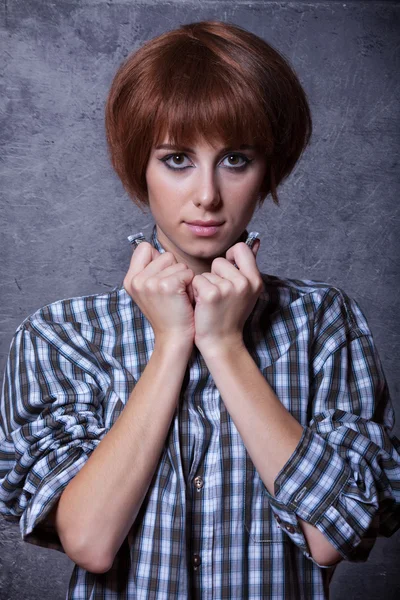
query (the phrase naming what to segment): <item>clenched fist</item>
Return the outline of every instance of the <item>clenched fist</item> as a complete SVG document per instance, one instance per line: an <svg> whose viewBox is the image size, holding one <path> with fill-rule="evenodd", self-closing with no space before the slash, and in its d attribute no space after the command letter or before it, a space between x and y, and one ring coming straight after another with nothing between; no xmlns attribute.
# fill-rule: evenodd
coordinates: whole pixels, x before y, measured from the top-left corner
<svg viewBox="0 0 400 600"><path fill-rule="evenodd" d="M133 253L128 271L123 282L123 287L137 304L152 326L156 339L177 342L186 342L193 345L195 334L192 281L194 273L187 265L177 262L172 252L159 253L149 242L141 242Z"/></svg>

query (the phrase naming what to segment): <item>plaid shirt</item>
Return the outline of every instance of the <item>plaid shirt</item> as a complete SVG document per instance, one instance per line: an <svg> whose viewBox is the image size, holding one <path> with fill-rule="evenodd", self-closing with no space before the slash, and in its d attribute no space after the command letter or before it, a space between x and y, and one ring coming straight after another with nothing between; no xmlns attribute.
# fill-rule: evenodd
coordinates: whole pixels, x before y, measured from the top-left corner
<svg viewBox="0 0 400 600"><path fill-rule="evenodd" d="M151 484L138 515L108 572L97 575L74 565L67 599L216 600L317 599L328 598L328 583L336 567L319 565L312 557L298 517L318 527L346 561L366 561L377 535L391 536L400 526L400 442L392 433L394 413L384 372L366 319L357 302L340 289L320 281L287 279L263 273L264 289L244 327L244 340L248 351L282 403L305 428L293 454L276 477L274 498L263 484L228 413L201 354L194 347L182 385L179 403ZM22 540L63 552L57 533L45 520L48 512L116 420L148 362L154 347L153 329L121 284L108 293L61 300L39 309L19 326L11 344L4 380L0 414L0 513L9 521L19 522ZM164 252L153 227L151 242L160 252Z"/></svg>

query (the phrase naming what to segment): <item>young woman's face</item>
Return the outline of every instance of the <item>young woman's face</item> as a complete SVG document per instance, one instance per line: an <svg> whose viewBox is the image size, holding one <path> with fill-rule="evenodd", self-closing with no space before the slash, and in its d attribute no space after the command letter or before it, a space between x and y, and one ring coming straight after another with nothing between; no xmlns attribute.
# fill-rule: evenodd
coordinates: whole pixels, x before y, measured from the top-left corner
<svg viewBox="0 0 400 600"><path fill-rule="evenodd" d="M153 147L146 170L146 177L150 209L156 223L158 240L165 249L173 253L177 261L186 263L196 274L210 271L212 260L219 256L224 256L227 249L237 241L251 219L257 204L259 191L266 171L266 157L251 147L225 148L221 145L214 147L204 140L190 148L168 146L168 138L160 146ZM211 235L201 236L187 224L197 220L207 222L213 220L221 223Z"/></svg>

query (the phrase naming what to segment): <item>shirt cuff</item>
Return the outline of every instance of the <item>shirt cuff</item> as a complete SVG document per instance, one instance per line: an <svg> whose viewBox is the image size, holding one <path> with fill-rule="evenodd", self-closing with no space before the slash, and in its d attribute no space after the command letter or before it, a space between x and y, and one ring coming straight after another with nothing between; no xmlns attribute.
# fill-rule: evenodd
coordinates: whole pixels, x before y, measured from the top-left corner
<svg viewBox="0 0 400 600"><path fill-rule="evenodd" d="M338 506L339 497L345 490L352 473L350 467L326 441L309 427L305 427L296 449L275 479L275 497L270 494L267 488L263 486L264 495L267 495L277 524L285 531L296 545L314 562L304 535L298 517L318 528L343 557L350 560L354 553L354 549L361 541L360 533L351 528Z"/></svg>
<svg viewBox="0 0 400 600"><path fill-rule="evenodd" d="M48 472L38 484L34 494L22 515L19 523L22 541L66 553L54 526L49 524L46 518L60 497L68 484L80 470L87 461L91 453L102 440L91 440L89 444L90 448L71 448L68 453L56 467Z"/></svg>

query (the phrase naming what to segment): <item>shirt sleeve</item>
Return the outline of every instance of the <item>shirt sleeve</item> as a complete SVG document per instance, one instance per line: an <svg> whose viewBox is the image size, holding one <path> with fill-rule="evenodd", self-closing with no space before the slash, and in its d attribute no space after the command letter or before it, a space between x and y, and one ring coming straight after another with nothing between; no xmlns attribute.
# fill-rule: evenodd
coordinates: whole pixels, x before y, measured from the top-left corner
<svg viewBox="0 0 400 600"><path fill-rule="evenodd" d="M94 366L66 341L67 336L62 334L63 326L58 324L53 327L47 324L26 320L17 330L12 340L4 375L0 408L0 513L7 521L19 523L22 541L65 552L55 529L45 518L67 485L83 466L106 432L103 421L102 396Z"/></svg>
<svg viewBox="0 0 400 600"><path fill-rule="evenodd" d="M400 441L392 434L395 418L390 394L376 346L364 315L357 302L341 292L332 299L316 325L318 336L314 345L312 366L313 376L310 385L309 409L311 418L294 452L275 479L274 498L264 486L277 522L307 557L321 567L312 557L297 517L317 527L346 561L366 562L378 535L388 537L400 528Z"/></svg>

